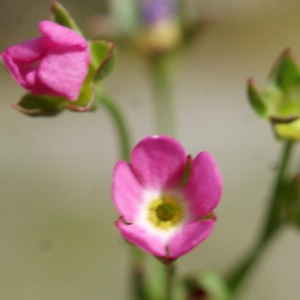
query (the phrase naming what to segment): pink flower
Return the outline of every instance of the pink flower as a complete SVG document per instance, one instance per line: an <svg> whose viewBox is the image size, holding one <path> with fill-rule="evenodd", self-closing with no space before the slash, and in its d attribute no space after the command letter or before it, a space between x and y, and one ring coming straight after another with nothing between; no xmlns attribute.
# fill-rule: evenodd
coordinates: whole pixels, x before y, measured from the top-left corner
<svg viewBox="0 0 300 300"><path fill-rule="evenodd" d="M115 222L120 232L127 241L154 255L168 262L172 261L191 250L209 236L213 229L215 221L213 211L220 199L222 188L222 180L217 166L212 156L206 152L199 153L193 161L190 156L186 156L185 152L181 145L174 139L166 136L150 136L139 142L132 152L130 165L124 161L120 161L116 164L113 175L112 197L115 205L121 217Z"/></svg>
<svg viewBox="0 0 300 300"><path fill-rule="evenodd" d="M1 54L5 65L15 80L22 86L31 92L36 95L47 95L51 96L64 97L74 102L78 97L83 83L88 72L88 68L90 60L89 48L86 40L73 30L50 21L43 21L39 23L39 29L43 36L35 38L9 48Z"/></svg>

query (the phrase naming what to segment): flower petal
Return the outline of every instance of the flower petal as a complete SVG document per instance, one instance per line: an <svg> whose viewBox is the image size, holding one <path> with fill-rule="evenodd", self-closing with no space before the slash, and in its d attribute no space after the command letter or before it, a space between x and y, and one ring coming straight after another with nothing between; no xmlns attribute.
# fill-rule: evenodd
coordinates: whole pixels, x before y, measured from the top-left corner
<svg viewBox="0 0 300 300"><path fill-rule="evenodd" d="M5 65L17 83L18 83L25 88L29 88L32 86L28 83L26 78L27 74L35 70L37 66L38 62L37 61L41 59L45 53L44 46L44 39L41 37L35 38L11 47L10 47L1 54Z"/></svg>
<svg viewBox="0 0 300 300"><path fill-rule="evenodd" d="M143 227L136 224L131 224L129 225L124 223L121 218L115 223L124 238L129 242L137 246L145 251L150 253L155 256L164 257L166 256L166 246L164 241L158 237L154 235L149 234L149 232Z"/></svg>
<svg viewBox="0 0 300 300"><path fill-rule="evenodd" d="M141 186L135 177L129 165L124 161L119 161L115 167L113 174L113 178L112 195L114 204L118 211L122 216L125 221L130 223L134 222L138 212L139 212L140 206L143 200L143 190Z"/></svg>
<svg viewBox="0 0 300 300"><path fill-rule="evenodd" d="M190 175L184 188L184 194L189 205L190 211L192 215L196 218L200 218L204 217L208 214L215 208L219 201L221 196L222 188L222 181L220 173L216 163L212 156L206 152L200 152L197 156L193 161L190 173Z"/></svg>
<svg viewBox="0 0 300 300"><path fill-rule="evenodd" d="M55 50L51 53L47 53L43 60L41 62L38 69L37 75L40 85L36 83L36 87L40 90L34 91L38 94L44 94L56 96L63 96L70 100L74 101L78 98L83 82L88 71L89 55L87 51L77 51L67 52Z"/></svg>
<svg viewBox="0 0 300 300"><path fill-rule="evenodd" d="M214 227L214 220L205 220L203 221L198 221L186 224L184 226L181 232L177 233L168 243L168 258L175 259L190 251L209 236L212 231Z"/></svg>
<svg viewBox="0 0 300 300"><path fill-rule="evenodd" d="M132 167L137 177L144 187L162 190L162 189L179 187L180 184L183 178L186 162L186 156L183 148L177 141L172 138L165 136L150 136L150 137L143 139L134 149L131 157Z"/></svg>
<svg viewBox="0 0 300 300"><path fill-rule="evenodd" d="M71 29L51 21L41 21L39 24L39 30L48 41L48 47L52 47L54 45L55 47L60 46L65 48L66 49L70 47L73 47L78 50L83 50L87 48L88 48L87 41L75 31Z"/></svg>

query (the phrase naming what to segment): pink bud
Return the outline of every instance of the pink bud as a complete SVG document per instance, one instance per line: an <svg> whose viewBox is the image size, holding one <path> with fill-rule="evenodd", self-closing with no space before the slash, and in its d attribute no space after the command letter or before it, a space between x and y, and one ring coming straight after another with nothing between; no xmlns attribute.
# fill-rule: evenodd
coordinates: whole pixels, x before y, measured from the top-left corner
<svg viewBox="0 0 300 300"><path fill-rule="evenodd" d="M87 41L75 31L50 21L43 21L39 23L39 29L43 36L41 36L10 47L1 54L5 65L15 80L22 86L31 92L36 95L46 95L60 97L64 97L74 102L78 97L83 83L87 74L90 61L89 47Z"/></svg>

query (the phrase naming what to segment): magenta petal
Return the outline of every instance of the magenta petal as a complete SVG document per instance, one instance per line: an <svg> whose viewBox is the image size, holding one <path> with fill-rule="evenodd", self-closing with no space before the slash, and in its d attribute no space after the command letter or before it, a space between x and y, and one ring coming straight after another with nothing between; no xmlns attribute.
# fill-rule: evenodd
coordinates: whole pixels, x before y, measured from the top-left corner
<svg viewBox="0 0 300 300"><path fill-rule="evenodd" d="M190 223L184 225L183 229L170 240L168 244L168 249L169 253L168 258L175 259L190 251L209 236L212 231L214 227L214 220L205 220L203 221L197 221Z"/></svg>
<svg viewBox="0 0 300 300"><path fill-rule="evenodd" d="M156 236L151 235L147 230L138 225L134 224L128 225L123 222L121 218L115 223L124 238L129 242L137 246L145 251L150 253L155 256L163 257L166 256L166 246L162 239L161 239Z"/></svg>
<svg viewBox="0 0 300 300"><path fill-rule="evenodd" d="M124 161L119 161L115 167L113 174L113 178L112 195L114 204L118 211L126 222L134 222L136 216L139 210L141 204L143 200L143 190L139 183L135 177L129 165Z"/></svg>
<svg viewBox="0 0 300 300"><path fill-rule="evenodd" d="M177 141L172 138L165 136L152 136L142 140L134 149L131 157L132 167L142 185L148 188L160 189L179 187L183 177L186 163L186 156L183 148Z"/></svg>
<svg viewBox="0 0 300 300"><path fill-rule="evenodd" d="M31 85L28 83L26 78L27 74L35 69L37 65L35 62L41 59L45 52L43 48L44 40L43 38L35 38L17 45L11 47L4 51L1 55L3 59L5 65L15 80L17 82L21 85L26 88L30 88Z"/></svg>
<svg viewBox="0 0 300 300"><path fill-rule="evenodd" d="M190 175L186 184L184 187L184 192L185 196L190 208L190 212L192 213L195 218L200 218L204 217L208 214L215 208L219 201L221 196L222 188L222 181L220 173L216 163L212 156L206 152L200 152L194 160L192 164Z"/></svg>
<svg viewBox="0 0 300 300"><path fill-rule="evenodd" d="M46 94L56 96L62 96L71 100L77 100L82 85L88 70L88 52L66 52L62 52L48 53L40 63L37 73L38 78L42 86L36 85L39 91L35 91L39 94Z"/></svg>
<svg viewBox="0 0 300 300"><path fill-rule="evenodd" d="M40 31L46 39L50 42L48 46L51 48L52 44L56 46L62 46L66 48L71 47L76 47L78 51L79 50L82 50L87 48L88 46L86 40L76 32L64 26L63 26L51 21L43 21L39 23L39 29Z"/></svg>
<svg viewBox="0 0 300 300"><path fill-rule="evenodd" d="M44 43L44 39L42 37L38 37L10 47L2 53L2 56L9 56L13 61L23 63L30 63L35 61L39 59L43 56L45 52L43 48Z"/></svg>

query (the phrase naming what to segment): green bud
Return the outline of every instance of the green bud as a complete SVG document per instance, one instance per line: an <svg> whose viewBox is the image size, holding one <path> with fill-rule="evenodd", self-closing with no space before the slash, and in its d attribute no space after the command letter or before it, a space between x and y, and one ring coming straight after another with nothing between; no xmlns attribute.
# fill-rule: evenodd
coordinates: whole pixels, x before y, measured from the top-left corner
<svg viewBox="0 0 300 300"><path fill-rule="evenodd" d="M251 104L256 113L261 117L269 120L273 126L276 137L282 140L300 140L300 72L300 68L293 57L290 49L287 49L281 56L271 73L269 84L266 89L260 90L256 88L252 80L248 80L248 96Z"/></svg>

